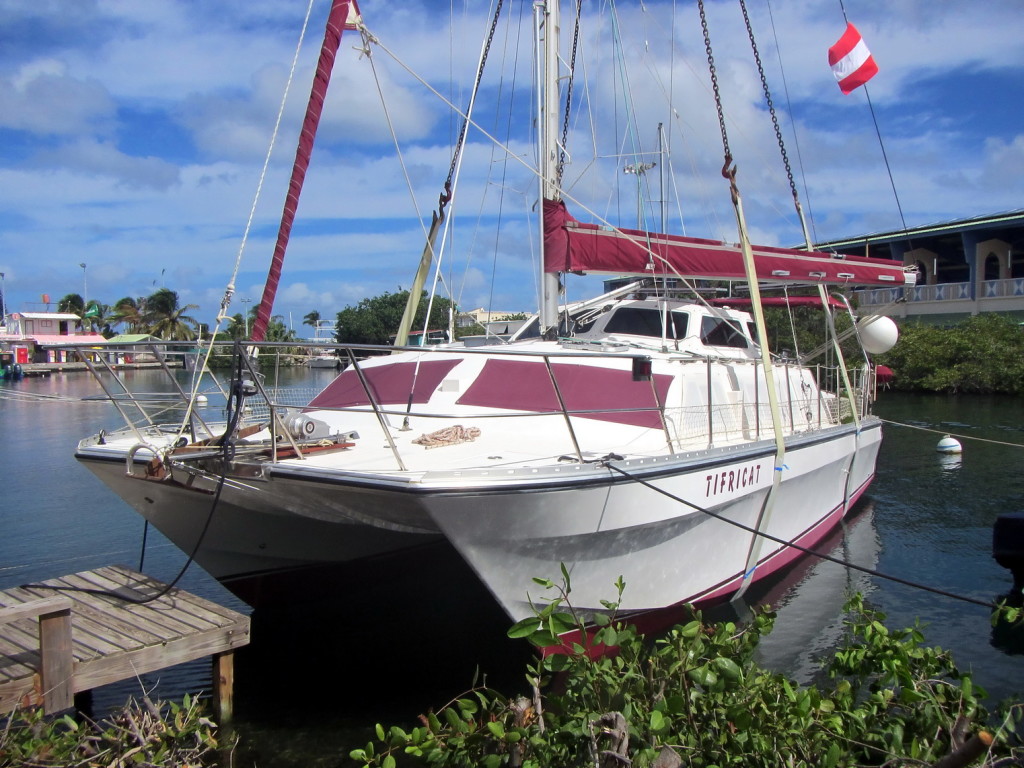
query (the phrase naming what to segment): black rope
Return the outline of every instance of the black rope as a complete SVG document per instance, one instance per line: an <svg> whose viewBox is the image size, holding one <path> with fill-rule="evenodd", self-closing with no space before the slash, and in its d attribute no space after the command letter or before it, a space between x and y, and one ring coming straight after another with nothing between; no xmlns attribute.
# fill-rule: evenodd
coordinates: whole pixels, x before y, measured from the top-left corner
<svg viewBox="0 0 1024 768"><path fill-rule="evenodd" d="M222 449L222 465L212 503L202 529L184 564L176 576L158 592L145 598L136 598L110 590L43 584L33 584L21 585L21 589L33 589L88 594L115 598L134 605L143 605L157 600L168 594L184 576L192 564L208 532L219 503L229 464L234 457L235 449L234 442L231 436L235 433L242 413L245 396L242 385L242 353L240 349L240 342L236 342L236 375L227 404L227 416L225 433L217 443ZM143 562L140 557L140 571ZM143 542L143 556L145 547ZM238 402L232 407L234 401Z"/></svg>
<svg viewBox="0 0 1024 768"><path fill-rule="evenodd" d="M675 501L716 519L730 524L745 531L809 555L880 578L934 594L985 607L995 611L999 606L993 603L953 593L852 563L774 536L725 517L679 497L652 484L606 461L604 466L630 479Z"/></svg>

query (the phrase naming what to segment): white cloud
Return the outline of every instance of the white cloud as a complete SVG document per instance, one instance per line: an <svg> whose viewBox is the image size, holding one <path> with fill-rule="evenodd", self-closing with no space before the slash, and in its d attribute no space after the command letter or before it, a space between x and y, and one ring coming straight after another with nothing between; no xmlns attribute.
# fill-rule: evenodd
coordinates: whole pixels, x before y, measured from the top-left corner
<svg viewBox="0 0 1024 768"><path fill-rule="evenodd" d="M182 2L12 0L0 7L0 24L19 33L0 53L0 260L12 303L81 290L80 262L88 262L90 292L110 300L147 293L162 282L212 317L232 271L295 47L305 5L256 0L201 4ZM488 20L486 7L466 3L451 24L435 1L363 7L366 25L380 40L371 53L406 166L398 164L370 65L354 32L344 34L299 211L276 313L333 312L368 295L409 284L423 242L404 174L408 173L420 216L428 218L447 175L459 121L405 69L409 67L455 104L465 106ZM967 4L945 0L861 0L850 12L882 69L869 85L908 225L1019 207L1024 179L1024 137L1009 111L984 110L985 95L957 91L961 81L983 90L988 77L1004 78L991 103L1020 102L1024 83L1017 0ZM582 33L566 178L577 216L635 224L637 181L621 172L623 164L654 159L656 125L664 123L677 179L669 187L670 226L678 232L680 213L690 235L735 240L735 224L721 170L721 142L696 8L668 1L620 4L614 26L605 5L587 9L606 14ZM802 198L814 216L818 236L831 237L899 226L898 214L863 93L841 96L824 57L845 26L839 8L812 0L774 0L770 20L764 4L748 4ZM454 239L445 248L445 275L461 304L518 311L534 304L536 179L522 163L508 160L474 129L470 135L453 213ZM729 134L751 230L765 243L790 244L801 239L740 13L733 2L706 3ZM237 284L237 296L259 297L329 4L317 0ZM508 117L495 106L531 78L530 11L511 7L495 37L475 119L493 133L503 133ZM510 151L533 166L531 98L519 94ZM644 177L645 218L657 220L657 171ZM785 68L786 88L781 85L776 35ZM566 14L561 28L568 43L573 20ZM622 119L628 104L636 113L631 127ZM569 292L597 289L593 280ZM590 160L595 139L602 158Z"/></svg>
<svg viewBox="0 0 1024 768"><path fill-rule="evenodd" d="M0 127L23 131L44 136L65 136L88 132L107 133L112 128L115 115L115 106L107 91L99 81L71 76L65 64L55 59L47 58L26 62L7 77L0 76Z"/></svg>

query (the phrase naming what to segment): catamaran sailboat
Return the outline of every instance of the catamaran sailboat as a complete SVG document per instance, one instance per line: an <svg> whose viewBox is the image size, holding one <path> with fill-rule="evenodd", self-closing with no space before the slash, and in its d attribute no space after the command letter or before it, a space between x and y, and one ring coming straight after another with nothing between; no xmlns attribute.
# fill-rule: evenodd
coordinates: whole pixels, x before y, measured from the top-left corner
<svg viewBox="0 0 1024 768"><path fill-rule="evenodd" d="M535 4L542 65L540 140L543 248L541 312L509 339L478 345L448 343L426 348L335 345L347 368L309 402L289 403L264 386L242 350L225 423L205 422L194 408L178 426L148 422L82 439L75 456L206 570L232 588L283 573L346 563L446 542L471 568L514 621L532 615L538 577L559 581L562 567L571 575L573 605L583 612L602 612L620 576L626 584L619 611L634 614L724 597L782 568L801 554L788 544L811 546L837 525L873 479L882 423L871 415L871 369L865 356L831 370L769 353L760 288L775 285L812 285L830 326L837 301L824 286L913 285L914 276L896 262L749 245L733 176L739 244L585 223L571 216L560 185L557 6L550 1ZM588 302L559 303L560 281L567 273L634 275L637 280ZM708 301L697 292L683 299L680 288L695 280L745 281L746 297ZM891 325L867 317L851 328L875 352L894 342ZM362 24L353 1L335 0L329 29Z"/></svg>

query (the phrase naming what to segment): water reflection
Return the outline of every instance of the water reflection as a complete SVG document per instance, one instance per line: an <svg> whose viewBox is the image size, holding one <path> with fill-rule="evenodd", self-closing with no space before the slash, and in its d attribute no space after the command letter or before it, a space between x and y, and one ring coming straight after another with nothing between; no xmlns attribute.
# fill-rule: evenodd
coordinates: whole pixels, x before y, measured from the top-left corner
<svg viewBox="0 0 1024 768"><path fill-rule="evenodd" d="M269 732L287 714L289 727L304 728L313 755L329 724L312 722L313 712L298 705L313 687L330 703L318 713L325 722L344 713L370 723L363 693L370 690L407 716L443 703L445 695L465 687L471 675L458 666L468 658L450 660L427 652L426 626L436 619L438 595L458 596L454 617L468 621L468 639L489 647L521 682L522 659L499 643L506 623L489 617L487 595L471 591L472 575L423 569L416 584L392 599L372 600L355 579L348 612L330 617L341 626L334 634L320 631L318 615L307 615L305 624L278 624L258 619L248 663L240 658L237 711L268 713L255 727ZM1011 576L992 559L992 525L999 514L1024 507L1024 449L964 440L965 456L935 454L936 434L886 423L875 482L842 532L819 545L834 555L905 578L987 601L1007 590ZM0 539L0 588L116 563L137 565L143 521L72 457L77 440L101 427L117 426L118 414L109 401L62 401L103 393L88 376L69 374L0 385L55 398L47 402L17 402L0 398L3 535ZM890 626L909 626L920 619L928 643L949 649L960 667L971 670L995 701L1024 688L1024 657L1020 635L990 625L988 610L885 581L831 563L805 558L776 581L753 588L747 597L756 604L769 603L779 612L773 632L763 640L759 657L764 664L803 681L813 679L819 660L833 648L842 631L840 608L850 591L867 593L872 606L887 613ZM1024 400L885 394L877 409L885 419L1000 441L1014 440L1024 421ZM151 530L145 568L154 579L172 580L185 559L183 554ZM186 691L209 690L209 667L204 661L187 671L165 670L155 695L174 698ZM244 607L198 568L191 569L182 587L237 609ZM271 386L322 387L330 381L333 371L283 370ZM139 692L139 682L109 688L97 699L97 711ZM438 674L449 685L413 694L407 681L418 680L423 668ZM133 388L158 392L157 376L142 370L131 374ZM373 624L389 633L394 644L374 646L363 637ZM278 682L266 670L300 666L308 670L324 670L324 674L293 674ZM402 668L391 687L381 683L390 667ZM260 766L281 765L270 748ZM444 624L434 638L451 645ZM289 635L298 655L283 655ZM318 666L312 648L331 663ZM496 623L495 632L485 633L487 623ZM483 670L498 678L494 664ZM210 411L223 405L211 397ZM335 588L315 583L312 590Z"/></svg>
<svg viewBox="0 0 1024 768"><path fill-rule="evenodd" d="M962 465L962 454L938 454L938 463L941 469L945 472L954 472L960 469Z"/></svg>

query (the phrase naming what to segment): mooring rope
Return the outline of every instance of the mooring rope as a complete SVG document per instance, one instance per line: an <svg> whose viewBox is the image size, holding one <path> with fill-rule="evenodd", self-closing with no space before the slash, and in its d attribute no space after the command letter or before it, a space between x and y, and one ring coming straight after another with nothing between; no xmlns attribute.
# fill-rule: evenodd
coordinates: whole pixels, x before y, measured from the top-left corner
<svg viewBox="0 0 1024 768"><path fill-rule="evenodd" d="M953 433L947 430L936 429L912 424L885 419L880 419L883 423L895 426L903 427L953 437L959 439L1017 448L1024 448L1024 444L997 440L975 436Z"/></svg>
<svg viewBox="0 0 1024 768"><path fill-rule="evenodd" d="M624 470L610 462L605 462L604 466L631 480L667 497L709 516L766 539L809 555L880 578L934 594L996 610L1000 607L994 603L954 593L853 563L772 535L739 522L725 517L675 495L635 475Z"/></svg>

